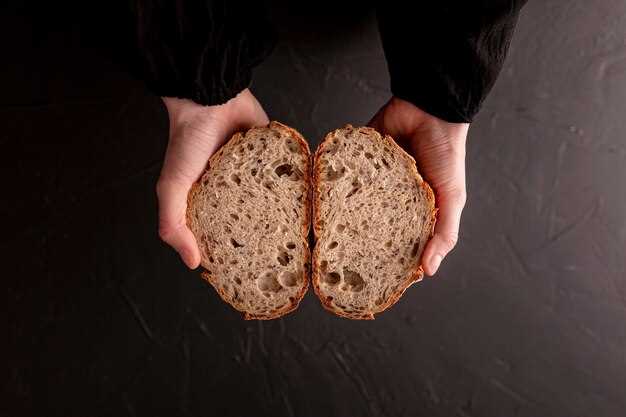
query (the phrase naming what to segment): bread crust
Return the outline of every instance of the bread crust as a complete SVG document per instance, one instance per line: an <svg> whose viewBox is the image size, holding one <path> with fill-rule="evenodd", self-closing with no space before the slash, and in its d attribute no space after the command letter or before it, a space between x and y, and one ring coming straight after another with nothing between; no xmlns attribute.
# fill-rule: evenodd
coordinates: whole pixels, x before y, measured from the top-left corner
<svg viewBox="0 0 626 417"><path fill-rule="evenodd" d="M312 169L310 148L306 140L297 130L276 121L272 121L266 126L262 126L273 130L280 131L291 137L295 138L306 158L306 167L303 180L306 188L305 197L305 214L301 226L301 232L305 256L302 277L303 286L288 304L281 308L271 311L267 314L254 314L239 308L232 303L227 295L219 286L217 277L205 270L207 261L202 255L201 264L202 268L201 277L213 286L222 299L244 315L244 320L269 320L281 317L295 310L306 293L309 287L310 251L308 240L309 229L311 220L311 175ZM250 132L257 128L253 128L245 132L237 132L216 152L210 157L205 171L192 186L188 194L186 216L187 225L191 225L194 220L191 215L191 207L195 196L201 189L201 181L211 165L220 161L225 152L233 148Z"/></svg>
<svg viewBox="0 0 626 417"><path fill-rule="evenodd" d="M320 203L321 166L320 160L325 148L335 135L342 129L357 129L364 133L371 134L390 145L397 153L410 161L412 174L424 190L428 201L432 208L430 212L429 239L433 236L438 211L434 192L430 186L421 176L417 170L415 160L399 146L390 135L382 135L374 129L369 127L356 128L348 124L341 129L337 129L327 134L318 147L313 157L313 164L312 185L313 195L312 212L314 237L317 242L321 234ZM409 286L422 280L424 273L421 259L415 269L408 273L397 291L392 294L387 302L381 305L378 311L365 313L348 313L335 307L321 294L320 284L319 245L315 245L312 256L312 275L311 279L314 291L325 309L339 316L350 319L373 320L375 315L386 310L397 302Z"/></svg>

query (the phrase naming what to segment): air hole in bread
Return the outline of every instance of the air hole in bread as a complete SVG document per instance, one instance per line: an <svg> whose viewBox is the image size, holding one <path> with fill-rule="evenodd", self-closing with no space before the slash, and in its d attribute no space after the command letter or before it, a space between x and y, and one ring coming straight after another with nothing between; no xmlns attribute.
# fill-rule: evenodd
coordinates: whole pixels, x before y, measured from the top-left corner
<svg viewBox="0 0 626 417"><path fill-rule="evenodd" d="M383 304L384 300L380 297L376 299L374 303L375 303L376 306L381 306L379 305Z"/></svg>
<svg viewBox="0 0 626 417"><path fill-rule="evenodd" d="M390 248L391 248L392 244L392 243L391 239L389 242L388 240L385 244L385 247Z"/></svg>
<svg viewBox="0 0 626 417"><path fill-rule="evenodd" d="M225 187L227 186L226 182L222 181L218 181L220 182L217 182L216 186L219 187Z"/></svg>
<svg viewBox="0 0 626 417"><path fill-rule="evenodd" d="M239 248L245 246L241 244L234 239L232 238L230 238L230 242L233 247L235 248Z"/></svg>
<svg viewBox="0 0 626 417"><path fill-rule="evenodd" d="M252 168L254 169L251 169L251 174L254 178L257 174L258 170L256 168Z"/></svg>
<svg viewBox="0 0 626 417"><path fill-rule="evenodd" d="M215 263L215 261L213 257L211 256L210 255L208 259L210 263Z"/></svg>
<svg viewBox="0 0 626 417"><path fill-rule="evenodd" d="M286 142L286 146L288 150L292 153L298 153L300 150L300 148L298 144L293 140L292 139L288 139Z"/></svg>
<svg viewBox="0 0 626 417"><path fill-rule="evenodd" d="M365 286L365 282L361 276L358 273L345 268L344 267L343 272L344 281L347 287L347 290L353 292L358 292L362 291Z"/></svg>
<svg viewBox="0 0 626 417"><path fill-rule="evenodd" d="M241 285L242 283L242 281L239 277L235 277L234 282L235 280L236 285Z"/></svg>
<svg viewBox="0 0 626 417"><path fill-rule="evenodd" d="M257 281L257 285L260 291L265 292L274 293L280 291L282 287L276 278L276 274L273 272L267 272L260 277Z"/></svg>
<svg viewBox="0 0 626 417"><path fill-rule="evenodd" d="M239 216L236 214L232 213L231 212L230 217L236 221L240 220L239 219Z"/></svg>
<svg viewBox="0 0 626 417"><path fill-rule="evenodd" d="M231 177L231 181L233 181L236 185L240 185L241 184L241 180L239 176L236 174L232 174Z"/></svg>
<svg viewBox="0 0 626 417"><path fill-rule="evenodd" d="M340 274L336 272L331 272L324 275L323 275L322 279L324 283L331 286L336 285L340 282L341 278Z"/></svg>
<svg viewBox="0 0 626 417"><path fill-rule="evenodd" d="M291 176L293 172L293 168L291 164L284 164L280 165L275 168L275 172L278 177L287 176Z"/></svg>
<svg viewBox="0 0 626 417"><path fill-rule="evenodd" d="M411 257L415 257L417 254L419 249L420 243L420 242L418 239L414 244L411 251Z"/></svg>
<svg viewBox="0 0 626 417"><path fill-rule="evenodd" d="M405 258L404 257L400 257L398 261L399 261L399 263L403 265L405 261Z"/></svg>
<svg viewBox="0 0 626 417"><path fill-rule="evenodd" d="M361 187L361 183L359 182L358 178L355 178L352 183L352 189L346 196L346 198L349 198L359 191Z"/></svg>
<svg viewBox="0 0 626 417"><path fill-rule="evenodd" d="M338 242L334 241L330 243L327 247L329 249L333 249L337 247L338 246Z"/></svg>
<svg viewBox="0 0 626 417"><path fill-rule="evenodd" d="M273 190L272 189L274 185L274 183L269 181L267 181L263 183L263 186L269 190Z"/></svg>
<svg viewBox="0 0 626 417"><path fill-rule="evenodd" d="M285 251L281 251L277 257L278 262L283 266L284 266L288 265L292 257L286 252Z"/></svg>
<svg viewBox="0 0 626 417"><path fill-rule="evenodd" d="M368 152L365 152L364 156L368 159L372 159L373 157L374 156L370 153Z"/></svg>
<svg viewBox="0 0 626 417"><path fill-rule="evenodd" d="M351 197L358 192L360 188L358 187L354 187L346 196L346 198L350 198Z"/></svg>
<svg viewBox="0 0 626 417"><path fill-rule="evenodd" d="M386 168L389 169L390 169L390 165L389 164L384 157L383 159L382 157L381 161Z"/></svg>
<svg viewBox="0 0 626 417"><path fill-rule="evenodd" d="M336 231L340 233L341 233L345 230L346 226L342 224L338 224L336 227Z"/></svg>
<svg viewBox="0 0 626 417"><path fill-rule="evenodd" d="M279 280L280 284L284 287L293 287L297 285L298 278L296 274L296 273L289 271L284 271L279 275Z"/></svg>
<svg viewBox="0 0 626 417"><path fill-rule="evenodd" d="M292 250L296 248L296 244L292 242L287 242L286 244L286 248L290 250Z"/></svg>
<svg viewBox="0 0 626 417"><path fill-rule="evenodd" d="M320 262L320 269L324 272L326 272L328 267L328 262L325 260L324 260Z"/></svg>
<svg viewBox="0 0 626 417"><path fill-rule="evenodd" d="M330 165L328 165L326 172L326 179L330 181L334 181L342 177L345 173L345 167L340 167L336 170Z"/></svg>

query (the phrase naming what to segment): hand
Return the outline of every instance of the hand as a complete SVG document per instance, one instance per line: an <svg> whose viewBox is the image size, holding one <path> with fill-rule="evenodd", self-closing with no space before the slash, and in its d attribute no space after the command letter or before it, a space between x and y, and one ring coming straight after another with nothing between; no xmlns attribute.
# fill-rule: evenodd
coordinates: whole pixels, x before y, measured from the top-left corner
<svg viewBox="0 0 626 417"><path fill-rule="evenodd" d="M430 276L435 274L442 260L454 247L458 240L461 214L466 201L465 162L465 146L469 123L449 123L427 113L407 101L394 97L373 117L369 124L380 132L391 136L416 159L418 169L434 190L439 211L434 235L427 245L422 256L422 261L426 274Z"/></svg>
<svg viewBox="0 0 626 417"><path fill-rule="evenodd" d="M201 176L211 155L237 131L268 124L269 120L260 104L247 88L223 105L203 106L186 99L162 98L168 110L170 124L168 145L161 174L156 186L159 208L159 234L162 239L176 250L189 268L197 268L200 263L200 251L194 237L186 222L187 195L193 183Z"/></svg>

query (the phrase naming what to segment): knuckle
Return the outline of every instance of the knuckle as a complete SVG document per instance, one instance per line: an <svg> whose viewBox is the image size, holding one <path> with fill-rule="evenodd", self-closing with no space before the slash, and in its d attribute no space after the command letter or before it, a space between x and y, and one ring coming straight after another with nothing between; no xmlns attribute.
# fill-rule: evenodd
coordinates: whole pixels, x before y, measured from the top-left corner
<svg viewBox="0 0 626 417"><path fill-rule="evenodd" d="M458 243L459 237L457 233L453 233L442 237L445 245L448 250L448 251L453 249L456 245Z"/></svg>
<svg viewBox="0 0 626 417"><path fill-rule="evenodd" d="M459 189L454 191L450 193L449 198L450 201L457 205L461 207L465 207L467 200L467 193L465 189L463 188L464 189Z"/></svg>
<svg viewBox="0 0 626 417"><path fill-rule="evenodd" d="M159 226L158 233L161 240L165 242L169 242L171 239L173 232L173 228L172 228L168 226Z"/></svg>
<svg viewBox="0 0 626 417"><path fill-rule="evenodd" d="M177 234L179 227L168 220L163 219L159 221L158 232L159 236L164 242L169 243L173 241L173 237Z"/></svg>
<svg viewBox="0 0 626 417"><path fill-rule="evenodd" d="M158 198L163 198L167 196L168 191L172 189L172 187L171 180L166 179L163 175L161 175L156 184L156 193Z"/></svg>

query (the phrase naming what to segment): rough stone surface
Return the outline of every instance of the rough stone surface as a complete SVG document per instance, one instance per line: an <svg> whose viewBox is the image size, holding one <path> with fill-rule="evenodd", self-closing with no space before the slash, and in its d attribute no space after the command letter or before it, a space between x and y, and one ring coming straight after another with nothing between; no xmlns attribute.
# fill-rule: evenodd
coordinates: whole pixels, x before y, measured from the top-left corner
<svg viewBox="0 0 626 417"><path fill-rule="evenodd" d="M469 200L463 218L460 243L434 280L426 280L373 322L352 322L326 313L310 291L296 313L272 322L245 322L191 271L186 270L175 253L158 240L154 186L166 146L167 118L159 99L81 45L80 32L36 34L18 18L1 13L0 42L4 57L0 70L0 169L2 234L0 238L3 285L3 385L0 415L27 416L269 415L274 416L419 416L618 417L626 410L626 272L626 116L626 4L617 0L569 1L533 1L524 9L503 73L470 132L467 164ZM374 21L366 16L339 33L324 15L308 26L315 32L297 34L257 71L253 89L272 117L295 127L315 146L324 133L348 123L362 126L388 97L388 82Z"/></svg>

